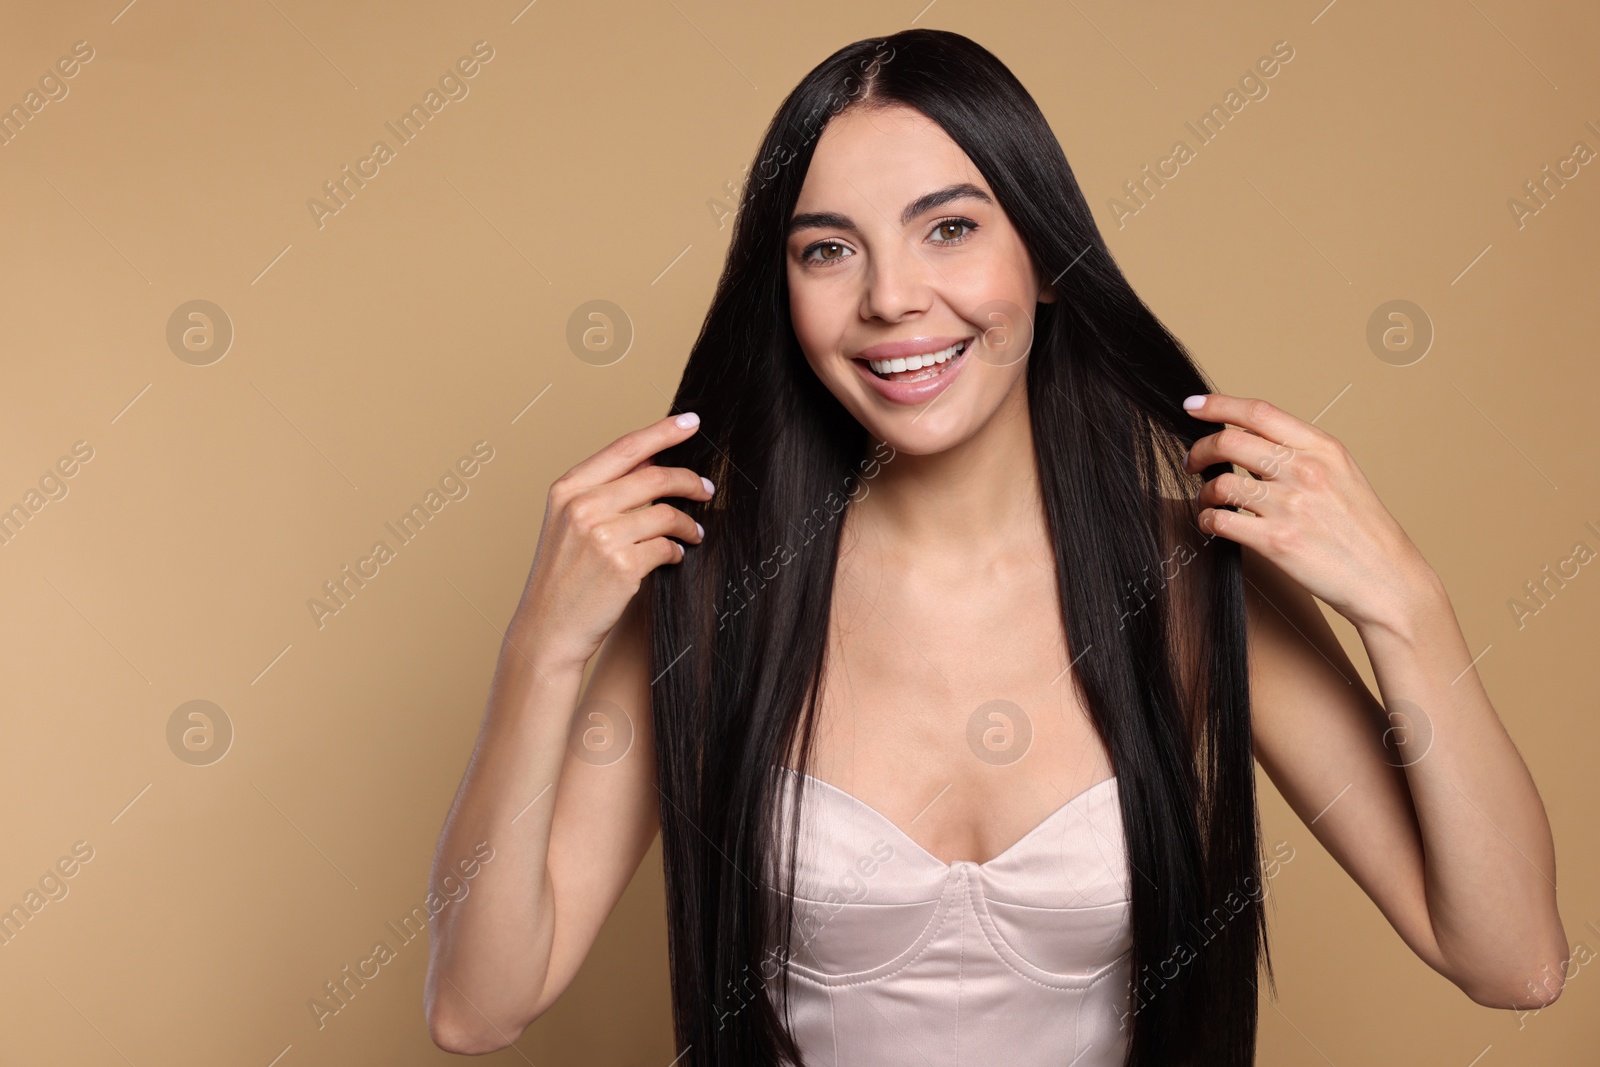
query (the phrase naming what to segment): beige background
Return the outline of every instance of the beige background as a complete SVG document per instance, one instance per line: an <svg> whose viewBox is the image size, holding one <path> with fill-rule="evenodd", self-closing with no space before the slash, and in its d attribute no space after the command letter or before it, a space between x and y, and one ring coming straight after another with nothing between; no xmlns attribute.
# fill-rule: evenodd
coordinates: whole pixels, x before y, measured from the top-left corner
<svg viewBox="0 0 1600 1067"><path fill-rule="evenodd" d="M80 840L95 854L0 953L0 1059L8 1063L296 1065L441 1062L421 1015L426 940L410 943L320 1032L306 1003L421 899L433 845L475 735L504 624L521 590L551 478L620 433L663 414L710 294L730 230L718 224L782 94L837 46L916 23L966 32L1009 63L1051 119L1116 255L1139 291L1227 390L1271 399L1340 435L1446 582L1490 692L1541 786L1558 840L1560 898L1569 941L1600 949L1594 676L1600 567L1586 567L1520 629L1507 602L1581 540L1600 550L1595 338L1600 162L1590 162L1520 229L1506 202L1581 142L1600 151L1600 10L1583 3L1233 3L1218 11L1110 4L726 3L324 5L278 0L232 5L113 0L92 5L13 5L0 38L0 104L18 103L78 40L95 54L0 152L5 390L0 398L0 508L19 503L79 440L94 454L0 551L5 742L0 747L0 907L17 902ZM1600 1035L1600 960L1574 974L1559 1005L1529 1018L1480 1008L1418 961L1263 780L1265 836L1297 850L1274 884L1278 1004L1262 1008L1262 1064L1566 1064L1593 1060ZM659 856L652 851L569 994L498 1062L665 1065L676 1056L668 1029ZM1109 202L1282 39L1296 53L1253 101L1121 230ZM306 601L367 549L478 440L495 458L336 615L316 626ZM306 203L356 160L478 40L495 54L439 114L320 229ZM1418 303L1437 334L1421 362L1394 367L1367 347L1368 317L1391 298ZM594 298L616 302L635 334L625 359L596 367L567 348L568 318ZM195 298L220 305L236 333L223 359L195 367L168 348L168 318ZM193 767L168 747L168 719L196 698L216 703L236 731L225 759Z"/></svg>

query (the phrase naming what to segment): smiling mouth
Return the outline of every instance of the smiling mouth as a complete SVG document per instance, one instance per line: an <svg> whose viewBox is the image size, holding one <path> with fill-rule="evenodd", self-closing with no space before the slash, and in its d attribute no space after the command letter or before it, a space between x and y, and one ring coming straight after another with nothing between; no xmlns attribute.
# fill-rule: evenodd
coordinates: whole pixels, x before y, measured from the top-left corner
<svg viewBox="0 0 1600 1067"><path fill-rule="evenodd" d="M967 351L974 339L969 338L944 350L926 354L888 360L863 360L876 376L884 380L898 382L918 382L936 377L943 373L961 356Z"/></svg>

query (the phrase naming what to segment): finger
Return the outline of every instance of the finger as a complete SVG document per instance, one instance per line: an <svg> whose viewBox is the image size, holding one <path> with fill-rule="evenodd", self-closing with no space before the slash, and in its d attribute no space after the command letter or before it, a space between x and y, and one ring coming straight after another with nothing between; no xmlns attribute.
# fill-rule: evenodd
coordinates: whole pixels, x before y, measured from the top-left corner
<svg viewBox="0 0 1600 1067"><path fill-rule="evenodd" d="M1296 451L1291 447L1264 439L1249 430L1230 427L1197 440L1185 459L1185 469L1195 473L1217 463L1232 463L1243 467L1265 478L1273 478Z"/></svg>
<svg viewBox="0 0 1600 1067"><path fill-rule="evenodd" d="M1193 417L1211 422L1227 423L1246 428L1264 439L1296 448L1303 448L1315 441L1322 432L1308 423L1264 400L1238 397L1226 394L1210 393L1186 398L1183 406Z"/></svg>
<svg viewBox="0 0 1600 1067"><path fill-rule="evenodd" d="M1245 508L1258 515L1262 514L1274 488L1270 481L1256 479L1228 471L1205 483L1197 495L1197 502L1200 506L1214 508L1225 506Z"/></svg>
<svg viewBox="0 0 1600 1067"><path fill-rule="evenodd" d="M651 457L666 448L686 440L696 432L699 424L698 416L692 412L669 416L623 435L569 470L562 478L579 490L613 481L649 462Z"/></svg>
<svg viewBox="0 0 1600 1067"><path fill-rule="evenodd" d="M692 517L670 504L656 503L651 506L627 512L606 524L615 540L626 544L642 544L656 538L670 537L693 544L700 544L704 538L704 530Z"/></svg>
<svg viewBox="0 0 1600 1067"><path fill-rule="evenodd" d="M679 498L704 501L714 496L715 486L707 479L688 468L647 464L614 480L583 492L581 496L592 499L609 511L626 512L664 498Z"/></svg>
<svg viewBox="0 0 1600 1067"><path fill-rule="evenodd" d="M1206 508L1199 513L1198 524L1203 532L1220 536L1265 554L1267 519L1234 511Z"/></svg>
<svg viewBox="0 0 1600 1067"><path fill-rule="evenodd" d="M639 547L646 565L646 573L662 565L680 563L686 557L686 551L681 543L666 537L658 537L643 543Z"/></svg>

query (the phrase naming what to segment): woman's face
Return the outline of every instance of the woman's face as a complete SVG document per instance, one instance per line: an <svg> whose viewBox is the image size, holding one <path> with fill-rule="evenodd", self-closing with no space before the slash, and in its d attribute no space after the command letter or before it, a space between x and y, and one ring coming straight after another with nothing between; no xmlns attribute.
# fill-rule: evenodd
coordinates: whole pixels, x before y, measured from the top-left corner
<svg viewBox="0 0 1600 1067"><path fill-rule="evenodd" d="M885 110L852 109L839 114L824 128L803 183L787 241L786 262L792 320L802 350L814 372L871 435L908 454L931 454L968 440L1008 402L1023 403L1022 385L1036 302L1055 298L1042 284L1029 252L974 164L941 127L913 108L898 106Z"/></svg>

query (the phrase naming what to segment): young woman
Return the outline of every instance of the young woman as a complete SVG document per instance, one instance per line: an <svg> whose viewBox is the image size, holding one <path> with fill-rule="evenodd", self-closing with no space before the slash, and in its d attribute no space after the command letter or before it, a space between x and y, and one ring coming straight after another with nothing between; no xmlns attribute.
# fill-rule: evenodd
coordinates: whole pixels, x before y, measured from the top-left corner
<svg viewBox="0 0 1600 1067"><path fill-rule="evenodd" d="M1266 859L1258 834L1253 758L1415 953L1479 1004L1508 1008L1547 1004L1559 991L1566 942L1556 908L1552 836L1534 784L1484 692L1442 584L1334 436L1268 403L1216 392L1118 271L1042 112L1002 63L967 37L922 28L845 47L807 75L776 113L743 193L724 273L667 418L623 436L555 481L525 593L506 635L478 745L440 839L438 867L487 839L497 860L435 925L426 1004L435 1042L462 1053L504 1048L563 993L660 827L663 843L675 1022L682 1064L1247 1064L1253 1060L1267 879L1289 854ZM1379 683L1380 705L1343 654L1313 596L1355 624Z"/></svg>

